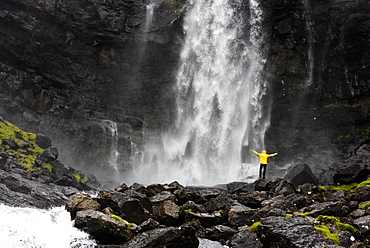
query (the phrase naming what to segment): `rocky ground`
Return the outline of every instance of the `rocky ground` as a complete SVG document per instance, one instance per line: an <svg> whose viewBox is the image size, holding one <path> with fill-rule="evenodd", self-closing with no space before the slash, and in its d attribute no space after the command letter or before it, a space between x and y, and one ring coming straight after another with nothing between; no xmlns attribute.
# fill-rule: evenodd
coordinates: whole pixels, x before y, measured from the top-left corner
<svg viewBox="0 0 370 248"><path fill-rule="evenodd" d="M74 169L66 166L58 160L58 151L56 147L52 146L52 142L48 137L41 134L28 133L21 130L12 124L0 118L0 202L13 206L30 206L40 208L46 208L63 205L67 202L73 194L83 191L96 191L100 185L93 176L86 176Z"/></svg>
<svg viewBox="0 0 370 248"><path fill-rule="evenodd" d="M76 194L66 206L75 222L75 226L91 234L99 243L101 247L198 247L198 237L218 241L231 247L318 247L369 247L370 223L370 181L340 187L318 186L307 183L295 188L291 182L281 179L272 182L262 179L250 184L237 182L211 187L185 187L176 182L169 184L157 184L148 186L137 184L128 187L124 184L113 190L101 191L96 198L86 194Z"/></svg>
<svg viewBox="0 0 370 248"><path fill-rule="evenodd" d="M370 205L369 154L368 143L363 143L352 156L345 160L332 179L336 186L318 186L318 181L307 165L301 164L294 167L283 179L279 178L274 181L260 179L252 183L237 182L211 187L182 186L178 183L145 185L135 184L128 187L125 183L114 189L102 189L94 178L62 164L58 159L58 151L47 136L25 132L0 117L0 202L12 206L31 206L39 208L46 208L65 205L75 223L75 227L84 230L97 240L100 247L198 247L200 238L217 241L232 247L324 247L370 247Z"/></svg>

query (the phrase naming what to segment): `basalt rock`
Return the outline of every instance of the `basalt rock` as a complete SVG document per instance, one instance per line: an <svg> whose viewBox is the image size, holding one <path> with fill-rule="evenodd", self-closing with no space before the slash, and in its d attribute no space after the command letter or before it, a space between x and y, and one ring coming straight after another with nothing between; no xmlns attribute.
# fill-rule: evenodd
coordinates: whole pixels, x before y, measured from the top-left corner
<svg viewBox="0 0 370 248"><path fill-rule="evenodd" d="M90 210L85 210L76 212L75 226L91 234L98 241L103 244L118 244L132 239L133 235L132 231L128 228L126 224L110 216L98 211Z"/></svg>
<svg viewBox="0 0 370 248"><path fill-rule="evenodd" d="M299 247L303 248L310 247L314 248L329 247L340 247L334 245L332 241L324 238L322 236L318 231L314 229L312 224L307 220L303 218L285 217L269 217L261 219L261 223L259 226L259 232L264 235L261 238L261 242L264 246L271 247Z"/></svg>
<svg viewBox="0 0 370 248"><path fill-rule="evenodd" d="M73 215L80 216L78 223L82 223L80 228L99 238L104 234L111 235L110 224L105 226L94 220L102 229L88 231L87 224L91 218L87 211L100 212L93 214L105 219L114 216L121 218L121 222L127 224L142 223L131 230L133 235L132 239L116 241L103 240L104 244L111 245L115 244L119 247L155 247L161 242L171 248L176 241L182 247L192 246L198 244L194 239L199 238L217 241L230 247L257 247L261 245L278 248L293 247L355 247L355 245L367 245L370 207L366 207L369 187L363 186L351 191L336 190L305 183L286 196L284 193L275 194L285 187L291 188L291 183L285 180L279 179L272 182L268 181L270 191L260 191L250 192L236 191L234 186L229 192L228 187L186 187L176 184L176 189L161 191L153 196L146 196L142 193L144 188L166 188L168 185L141 186L137 184L122 191L120 186L115 190L103 191L96 197L89 197L85 195L75 196L67 209ZM153 215L143 217L143 215L132 216L128 219L129 213L138 209L146 209L142 206L136 205L126 209L122 208L126 201L139 203L142 197L150 199L153 206ZM327 226L329 234L320 232L322 226ZM256 204L251 204L247 197L251 197ZM238 184L237 189L246 184ZM96 210L83 210L90 207ZM336 237L334 240L325 237ZM189 200L182 204L185 198ZM341 246L333 244L339 242ZM220 205L216 204L219 199Z"/></svg>
<svg viewBox="0 0 370 248"><path fill-rule="evenodd" d="M244 247L253 248L258 248L262 246L262 245L257 236L254 232L247 227L240 227L238 233L231 237L227 243L227 247L228 246L232 248L246 248Z"/></svg>
<svg viewBox="0 0 370 248"><path fill-rule="evenodd" d="M195 235L195 230L191 227L168 227L164 228L160 228L153 230L148 231L143 233L136 236L128 242L120 246L123 248L130 248L145 247L150 248L161 247L176 248L180 247L189 248L197 248L199 244L199 241Z"/></svg>
<svg viewBox="0 0 370 248"><path fill-rule="evenodd" d="M294 166L293 166L284 178L289 181L296 187L303 184L308 183L317 185L318 184L318 180L316 176L312 173L311 169L309 168L307 164L299 164Z"/></svg>

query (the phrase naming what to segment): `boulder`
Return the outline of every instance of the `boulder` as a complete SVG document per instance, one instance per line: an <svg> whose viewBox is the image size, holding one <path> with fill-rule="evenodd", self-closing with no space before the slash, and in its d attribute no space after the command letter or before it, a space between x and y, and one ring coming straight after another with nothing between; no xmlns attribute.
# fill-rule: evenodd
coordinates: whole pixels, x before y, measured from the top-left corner
<svg viewBox="0 0 370 248"><path fill-rule="evenodd" d="M181 188L175 192L175 194L182 202L191 201L196 202L194 203L199 203L203 204L212 198L217 196L222 192L221 190L217 188L207 187L198 187L191 186L187 187Z"/></svg>
<svg viewBox="0 0 370 248"><path fill-rule="evenodd" d="M295 187L308 183L316 185L318 184L318 180L317 178L312 172L310 168L307 164L299 164L291 167L290 171L285 175L284 179L290 181L293 185Z"/></svg>
<svg viewBox="0 0 370 248"><path fill-rule="evenodd" d="M146 220L140 224L140 231L144 232L150 230L154 229L159 228L160 224L158 222L151 218L147 219L149 220Z"/></svg>
<svg viewBox="0 0 370 248"><path fill-rule="evenodd" d="M226 212L227 214L227 219L231 226L236 226L251 225L253 222L253 218L252 218L256 211L256 210L253 209L245 206L239 203L234 203L234 204L227 208Z"/></svg>
<svg viewBox="0 0 370 248"><path fill-rule="evenodd" d="M75 222L74 226L88 233L93 236L96 240L102 244L118 244L129 241L133 236L133 232L129 229L125 223L114 218L101 212L93 210L85 210L83 211L78 211L76 215Z"/></svg>
<svg viewBox="0 0 370 248"><path fill-rule="evenodd" d="M49 163L53 161L57 160L59 153L56 147L48 147L48 148L44 150L40 157L40 161L41 160L46 163Z"/></svg>
<svg viewBox="0 0 370 248"><path fill-rule="evenodd" d="M370 217L369 215L365 215L367 216L364 216L354 220L353 222L354 226L356 226L360 231L363 236L368 239L370 238Z"/></svg>
<svg viewBox="0 0 370 248"><path fill-rule="evenodd" d="M168 191L161 191L161 192L150 197L149 198L149 199L153 205L153 206L157 206L164 202L165 201L169 200L171 201L175 201L176 197L175 195Z"/></svg>
<svg viewBox="0 0 370 248"><path fill-rule="evenodd" d="M183 214L186 212L190 211L195 212L200 212L202 213L207 212L204 206L200 204L197 204L192 201L187 201L186 203L182 205L180 209L180 213Z"/></svg>
<svg viewBox="0 0 370 248"><path fill-rule="evenodd" d="M41 134L37 134L36 139L35 141L38 146L43 149L46 149L52 146L52 142L50 138L48 136Z"/></svg>
<svg viewBox="0 0 370 248"><path fill-rule="evenodd" d="M88 210L92 210L99 211L101 207L99 203L93 199L92 199L90 195L86 194L75 194L71 197L73 198L68 202L66 206L66 210L71 213L71 219L74 220L78 211Z"/></svg>
<svg viewBox="0 0 370 248"><path fill-rule="evenodd" d="M359 183L367 179L370 175L370 168L368 167L369 155L355 155L351 157L350 157L347 162L339 166L334 176L333 175L333 179L335 183L344 184Z"/></svg>
<svg viewBox="0 0 370 248"><path fill-rule="evenodd" d="M228 247L233 248L260 248L262 245L257 236L254 232L247 227L245 226L244 226L239 228L238 233L232 236L226 244Z"/></svg>
<svg viewBox="0 0 370 248"><path fill-rule="evenodd" d="M226 244L226 240L227 241L234 235L238 232L237 230L227 226L221 225L218 225L208 228L205 229L206 233L205 234L205 238L211 240L220 242L222 244Z"/></svg>
<svg viewBox="0 0 370 248"><path fill-rule="evenodd" d="M194 220L198 220L204 228L210 227L224 223L223 222L223 218L220 212L216 211L212 213L196 213L192 211L187 211L185 214L185 222L189 222Z"/></svg>
<svg viewBox="0 0 370 248"><path fill-rule="evenodd" d="M177 224L180 212L180 207L170 200L165 200L159 207L155 209L154 214L155 218L158 222L167 226L172 226Z"/></svg>
<svg viewBox="0 0 370 248"><path fill-rule="evenodd" d="M287 195L295 193L295 188L292 183L283 179L278 178L274 183L274 185L271 189L270 192L273 196L282 195L287 196Z"/></svg>
<svg viewBox="0 0 370 248"><path fill-rule="evenodd" d="M2 145L5 146L10 146L8 147L12 150L18 150L20 148L17 142L11 139L2 139Z"/></svg>
<svg viewBox="0 0 370 248"><path fill-rule="evenodd" d="M227 206L236 202L236 200L232 199L232 195L226 192L222 192L217 196L211 199L204 204L204 206L207 212L211 212L224 209Z"/></svg>
<svg viewBox="0 0 370 248"><path fill-rule="evenodd" d="M153 217L152 212L152 206L150 200L143 195L135 191L131 190L127 190L122 193L117 191L101 191L97 197L97 201L101 204L102 208L111 207L115 213L119 215L123 215L126 220L134 223L140 225L144 221L148 219Z"/></svg>
<svg viewBox="0 0 370 248"><path fill-rule="evenodd" d="M346 202L341 201L337 201L335 202L324 202L313 204L309 206L302 209L303 212L310 212L310 216L316 217L320 215L338 216L342 217L341 216L345 217L346 216L350 213L351 209Z"/></svg>
<svg viewBox="0 0 370 248"><path fill-rule="evenodd" d="M121 245L121 248L136 248L140 247L145 248L154 248L158 247L175 248L197 248L199 245L199 241L195 234L194 228L185 226L183 227L172 227L160 228L148 231L140 234L136 236L129 241Z"/></svg>
<svg viewBox="0 0 370 248"><path fill-rule="evenodd" d="M258 208L262 205L261 204L263 201L268 199L268 193L265 191L253 191L255 192L247 193L238 193L233 195L236 200L240 203L246 206L253 208Z"/></svg>
<svg viewBox="0 0 370 248"><path fill-rule="evenodd" d="M313 248L317 248L328 247L333 244L331 240L324 238L314 227L309 221L304 218L300 217L268 217L266 218L262 218L260 223L258 227L258 235L261 239L262 246L271 247L283 247L306 248L308 247Z"/></svg>

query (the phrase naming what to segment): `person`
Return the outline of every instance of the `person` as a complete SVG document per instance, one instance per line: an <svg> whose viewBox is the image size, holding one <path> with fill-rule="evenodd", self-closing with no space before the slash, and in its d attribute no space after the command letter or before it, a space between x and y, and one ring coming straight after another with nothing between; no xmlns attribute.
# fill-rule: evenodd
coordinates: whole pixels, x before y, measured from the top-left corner
<svg viewBox="0 0 370 248"><path fill-rule="evenodd" d="M253 153L260 157L260 165L259 178L265 178L267 163L268 165L268 158L274 156L278 155L278 153L271 154L267 154L265 150L262 151L262 153L259 153L253 150L252 151Z"/></svg>

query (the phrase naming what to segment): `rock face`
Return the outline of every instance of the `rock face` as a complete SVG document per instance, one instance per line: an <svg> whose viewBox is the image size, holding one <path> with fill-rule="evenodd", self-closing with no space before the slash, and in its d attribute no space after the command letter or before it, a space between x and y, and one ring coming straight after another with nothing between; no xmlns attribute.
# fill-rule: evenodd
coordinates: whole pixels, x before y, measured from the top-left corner
<svg viewBox="0 0 370 248"><path fill-rule="evenodd" d="M70 197L81 190L89 191L98 191L99 185L94 177L86 177L80 172L61 163L58 159L58 148L51 146L43 149L37 145L40 143L39 135L24 132L17 127L7 122L0 117L0 202L14 206L45 208L63 205L69 201ZM44 134L42 139L50 141ZM51 145L51 142L42 142L42 144L47 144ZM75 209L84 209L83 205ZM84 199L83 204L88 203ZM98 205L97 209L101 208Z"/></svg>
<svg viewBox="0 0 370 248"><path fill-rule="evenodd" d="M288 192L280 189L282 185L291 185L291 183L282 179L271 181L263 179L250 184L238 183L239 189L234 189L235 183L225 185L224 190L199 187L185 187L173 182L176 187L165 184L160 187L156 184L154 188L162 190L156 195L152 195L153 184L148 186L135 184L129 187L124 185L113 190L108 190L100 192L97 197L91 197L85 194L75 194L66 207L75 221L75 226L89 233L98 241L99 247L118 247L122 248L141 247L198 247L198 238L216 241L233 248L240 247L268 247L281 248L292 247L296 248L317 247L367 247L368 243L370 218L369 203L370 181L366 181L345 192L331 187L320 187L307 183ZM126 218L135 209L125 209L121 207L130 200L126 195L135 195L134 192L148 200L145 208L148 213L142 211L128 222ZM259 204L254 203L250 204L245 200L247 195L255 199L257 195L262 196ZM223 202L216 208L208 208L215 200ZM270 186L260 189L261 181L265 181ZM244 188L249 188L251 192L239 191ZM162 195L172 195L163 199ZM207 199L202 202L198 199ZM214 194L209 192L219 192Z"/></svg>
<svg viewBox="0 0 370 248"><path fill-rule="evenodd" d="M149 7L150 1L127 0L111 1L86 0L76 1L42 1L8 0L0 4L0 87L0 113L8 120L34 132L45 131L63 152L60 158L63 162L76 168L93 171L103 179L110 179L115 172L108 162L115 143L121 153L118 163L121 174L130 169L131 147L139 149L143 142L142 130L149 136L172 123L174 112L174 95L172 91L183 35L182 18L190 1L182 0L157 0ZM369 105L369 15L370 7L367 0L339 0L321 1L270 0L261 2L264 9L264 26L267 39L266 52L267 56L266 79L270 85L266 101L271 103L271 124L266 136L267 149L279 152L281 161L271 173L272 177L283 177L286 172L286 163L307 163L320 182L327 182L335 169L333 158L352 152L361 139L368 138ZM154 6L153 17L149 9Z"/></svg>

